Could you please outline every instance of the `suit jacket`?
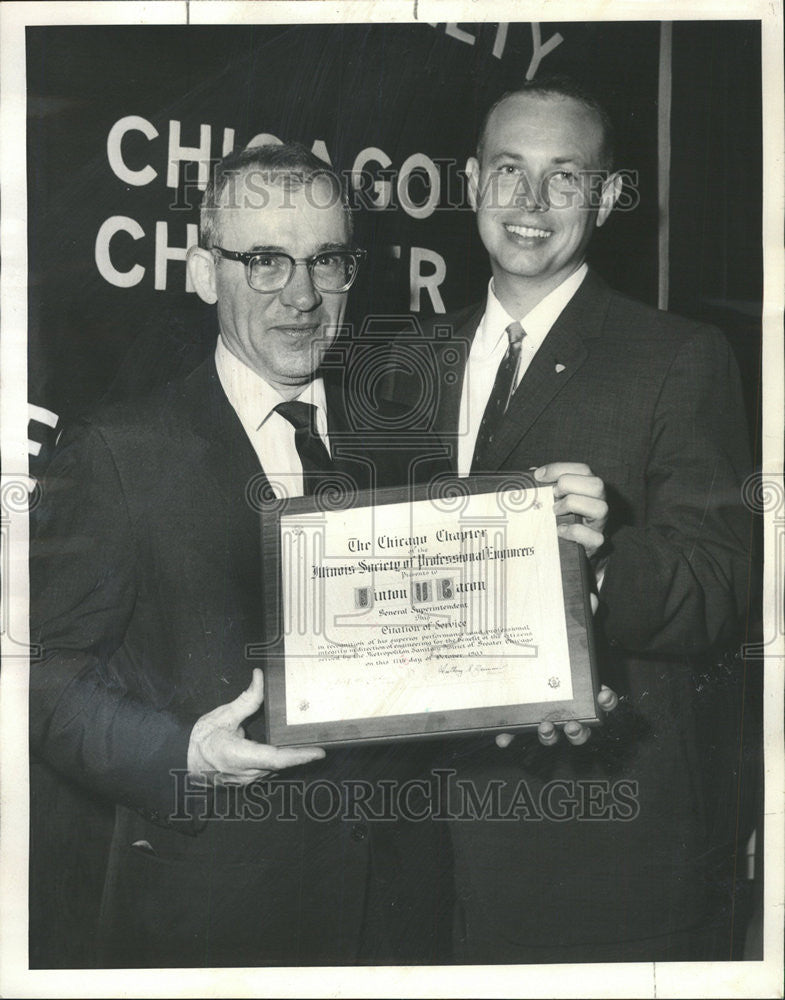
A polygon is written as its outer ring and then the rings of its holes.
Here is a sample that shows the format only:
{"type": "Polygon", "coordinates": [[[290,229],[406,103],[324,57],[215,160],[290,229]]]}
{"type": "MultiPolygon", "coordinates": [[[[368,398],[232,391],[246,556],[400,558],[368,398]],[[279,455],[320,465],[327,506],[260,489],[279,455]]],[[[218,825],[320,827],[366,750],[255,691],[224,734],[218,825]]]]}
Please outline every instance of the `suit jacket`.
{"type": "MultiPolygon", "coordinates": [[[[622,704],[584,747],[543,748],[524,737],[502,752],[489,740],[452,746],[449,761],[481,790],[502,778],[508,802],[522,780],[539,806],[549,793],[576,800],[560,821],[541,808],[519,822],[455,822],[452,827],[459,895],[465,919],[460,933],[466,961],[589,960],[601,946],[627,941],[648,941],[636,958],[657,958],[658,942],[732,908],[732,863],[736,839],[747,835],[742,822],[736,830],[743,672],[739,663],[720,659],[746,606],[749,571],[750,514],[741,505],[741,486],[750,468],[738,372],[727,344],[717,330],[652,309],[616,293],[591,271],[554,325],[527,370],[496,435],[487,471],[525,470],[552,461],[584,462],[605,482],[610,513],[606,535],[608,560],[595,621],[601,680],[622,695],[622,704]],[[605,806],[587,807],[588,783],[599,781],[605,806]],[[615,795],[631,795],[634,815],[610,808],[615,795]]],[[[485,307],[479,304],[407,334],[397,345],[387,368],[390,393],[423,428],[432,426],[456,448],[465,359],[485,307]]]]}
{"type": "MultiPolygon", "coordinates": [[[[284,819],[266,815],[261,794],[240,822],[230,792],[189,793],[183,777],[191,728],[201,714],[236,697],[249,684],[251,667],[245,647],[264,639],[263,573],[257,501],[268,484],[256,456],[221,387],[212,358],[185,379],[141,401],[105,409],[65,438],[46,478],[31,551],[31,632],[43,655],[32,667],[30,730],[33,750],[66,776],[84,784],[118,805],[102,908],[100,964],[117,966],[315,964],[350,964],[361,959],[392,961],[432,961],[433,919],[424,933],[421,918],[438,897],[430,873],[443,869],[436,840],[404,824],[379,826],[334,815],[321,822],[308,817],[296,795],[284,819]]],[[[419,749],[330,750],[325,761],[288,771],[284,777],[307,783],[411,776],[423,765],[419,749]]],[[[365,444],[349,446],[351,428],[336,393],[328,390],[328,418],[336,469],[362,489],[401,481],[409,467],[392,452],[378,462],[365,444]]],[[[249,737],[264,742],[262,711],[244,726],[249,737]]]]}

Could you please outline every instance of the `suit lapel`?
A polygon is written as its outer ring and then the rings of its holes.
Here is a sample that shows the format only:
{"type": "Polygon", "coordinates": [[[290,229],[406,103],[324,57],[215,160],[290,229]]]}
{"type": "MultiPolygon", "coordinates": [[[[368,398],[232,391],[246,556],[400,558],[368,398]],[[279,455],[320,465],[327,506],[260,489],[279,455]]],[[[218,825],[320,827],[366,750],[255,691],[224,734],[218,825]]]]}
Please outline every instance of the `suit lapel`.
{"type": "Polygon", "coordinates": [[[485,302],[478,307],[474,307],[466,320],[459,324],[449,341],[435,344],[437,375],[437,402],[434,426],[440,429],[443,437],[449,438],[452,445],[451,464],[453,472],[457,472],[457,440],[462,431],[459,426],[461,397],[468,358],[472,343],[485,310],[485,302]],[[457,349],[459,355],[457,360],[454,356],[457,349]]]}
{"type": "Polygon", "coordinates": [[[375,481],[375,471],[366,454],[367,446],[352,427],[344,401],[343,388],[339,381],[332,378],[330,371],[323,374],[327,407],[328,431],[334,467],[338,477],[348,477],[355,489],[369,489],[375,481]]]}
{"type": "Polygon", "coordinates": [[[529,430],[535,421],[571,380],[588,357],[587,341],[597,337],[601,331],[609,299],[608,287],[591,270],[580,287],[558,318],[534,357],[514,395],[488,457],[489,469],[498,469],[529,430]]]}
{"type": "MultiPolygon", "coordinates": [[[[235,500],[239,491],[252,490],[258,498],[268,486],[267,477],[237,415],[228,400],[220,383],[212,355],[186,379],[183,388],[183,401],[186,411],[186,420],[200,444],[204,470],[227,500],[235,500]]],[[[337,471],[351,475],[360,488],[367,488],[371,481],[366,464],[355,457],[363,454],[362,444],[352,431],[343,401],[341,387],[325,377],[329,432],[337,471]]]]}
{"type": "Polygon", "coordinates": [[[259,498],[268,488],[267,480],[253,448],[237,415],[227,399],[219,379],[212,355],[184,381],[183,399],[187,412],[187,418],[200,445],[203,471],[227,502],[236,503],[239,495],[241,501],[251,493],[259,498]]]}

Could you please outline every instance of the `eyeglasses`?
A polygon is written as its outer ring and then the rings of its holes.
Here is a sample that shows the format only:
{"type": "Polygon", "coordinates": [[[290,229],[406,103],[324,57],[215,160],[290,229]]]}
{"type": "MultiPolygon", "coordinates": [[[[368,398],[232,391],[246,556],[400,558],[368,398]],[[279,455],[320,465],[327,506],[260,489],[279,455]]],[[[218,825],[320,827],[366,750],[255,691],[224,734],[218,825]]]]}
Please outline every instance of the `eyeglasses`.
{"type": "Polygon", "coordinates": [[[263,292],[275,292],[284,289],[293,276],[296,264],[305,264],[314,286],[318,291],[328,293],[340,293],[349,289],[357,276],[360,262],[368,255],[363,249],[326,251],[310,258],[296,259],[283,252],[273,251],[232,251],[214,245],[211,249],[226,259],[244,263],[248,284],[256,290],[263,292]]]}

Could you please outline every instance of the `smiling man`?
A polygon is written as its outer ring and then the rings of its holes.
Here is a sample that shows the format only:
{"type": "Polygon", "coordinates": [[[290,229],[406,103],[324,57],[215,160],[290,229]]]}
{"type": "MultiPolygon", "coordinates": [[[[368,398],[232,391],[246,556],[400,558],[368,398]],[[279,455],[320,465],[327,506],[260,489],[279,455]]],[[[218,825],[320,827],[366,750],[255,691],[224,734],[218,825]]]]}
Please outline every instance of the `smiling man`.
{"type": "Polygon", "coordinates": [[[501,100],[489,113],[476,153],[467,163],[472,208],[476,211],[479,233],[489,254],[494,279],[492,292],[512,315],[523,315],[581,268],[594,228],[604,225],[620,192],[620,177],[609,170],[612,155],[607,120],[598,106],[592,115],[586,103],[560,95],[541,93],[532,88],[501,100]]]}
{"type": "Polygon", "coordinates": [[[186,378],[140,400],[102,410],[65,435],[45,482],[31,552],[31,634],[43,653],[32,667],[30,727],[33,750],[64,775],[116,803],[115,830],[105,882],[96,965],[116,967],[308,965],[439,961],[438,873],[445,869],[434,827],[394,820],[375,825],[349,804],[353,785],[406,778],[419,767],[418,751],[282,749],[264,744],[262,672],[246,650],[265,641],[264,573],[259,498],[312,493],[325,475],[360,488],[407,481],[407,456],[386,455],[380,462],[366,446],[353,448],[341,399],[318,373],[338,329],[360,260],[337,176],[302,146],[286,145],[249,149],[220,162],[203,199],[199,245],[188,253],[189,274],[199,297],[216,308],[219,331],[215,354],[186,378]]]}
{"type": "Polygon", "coordinates": [[[622,697],[620,706],[590,739],[577,723],[567,724],[567,740],[551,726],[539,738],[554,745],[545,751],[534,739],[503,737],[472,749],[457,745],[447,762],[475,786],[478,802],[501,789],[503,813],[524,781],[529,799],[517,799],[518,821],[452,821],[458,895],[457,958],[465,962],[570,962],[722,959],[732,957],[734,861],[750,830],[735,806],[742,671],[727,667],[748,593],[750,514],[742,505],[741,488],[750,466],[739,376],[729,347],[717,330],[649,308],[611,290],[586,263],[587,247],[620,196],[621,180],[613,168],[613,133],[607,114],[589,93],[566,78],[541,78],[501,98],[485,117],[476,156],[468,160],[469,195],[492,274],[485,301],[452,315],[435,317],[439,333],[423,336],[429,358],[416,367],[392,351],[392,396],[417,411],[421,398],[432,398],[431,426],[452,442],[454,468],[459,474],[527,471],[554,485],[556,513],[573,512],[580,522],[559,530],[585,547],[595,572],[599,603],[595,619],[599,678],[622,697]],[[630,794],[629,808],[615,809],[616,796],[630,794]],[[528,805],[548,801],[544,813],[528,805]],[[433,372],[426,385],[417,372],[433,372]]]}

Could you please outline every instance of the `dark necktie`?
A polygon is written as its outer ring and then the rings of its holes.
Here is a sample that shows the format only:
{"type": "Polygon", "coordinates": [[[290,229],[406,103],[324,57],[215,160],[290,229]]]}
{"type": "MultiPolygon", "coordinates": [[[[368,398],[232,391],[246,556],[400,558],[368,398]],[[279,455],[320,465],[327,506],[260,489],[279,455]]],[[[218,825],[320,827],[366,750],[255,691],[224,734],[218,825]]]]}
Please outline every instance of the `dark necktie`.
{"type": "Polygon", "coordinates": [[[316,429],[316,406],[299,400],[293,400],[276,405],[275,410],[295,427],[295,444],[303,469],[303,491],[306,496],[313,494],[321,478],[333,471],[333,463],[325,445],[316,429]]]}
{"type": "Polygon", "coordinates": [[[506,329],[508,340],[508,347],[498,369],[494,383],[478,431],[470,473],[487,471],[488,454],[516,386],[516,377],[520,363],[521,347],[525,332],[517,321],[510,324],[506,329]]]}

